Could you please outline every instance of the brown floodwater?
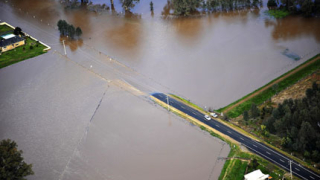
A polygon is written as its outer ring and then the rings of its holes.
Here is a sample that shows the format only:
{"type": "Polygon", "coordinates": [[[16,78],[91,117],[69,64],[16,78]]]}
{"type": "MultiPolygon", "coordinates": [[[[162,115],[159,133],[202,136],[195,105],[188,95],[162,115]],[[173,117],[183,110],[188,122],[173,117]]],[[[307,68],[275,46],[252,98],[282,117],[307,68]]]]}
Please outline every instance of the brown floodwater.
{"type": "Polygon", "coordinates": [[[320,18],[307,18],[292,16],[278,20],[268,17],[265,13],[266,0],[260,9],[249,9],[230,12],[217,12],[202,16],[177,18],[169,15],[173,11],[169,1],[161,0],[154,2],[154,15],[149,11],[149,1],[140,0],[130,12],[123,11],[119,0],[114,0],[114,10],[103,10],[95,5],[103,3],[110,7],[110,1],[93,1],[93,5],[83,5],[69,6],[56,0],[0,0],[0,19],[20,28],[51,46],[52,50],[46,54],[8,67],[0,70],[0,115],[0,138],[13,138],[24,149],[27,162],[32,161],[37,172],[33,179],[149,179],[155,175],[160,179],[217,179],[223,163],[215,161],[219,155],[225,156],[229,150],[223,149],[223,144],[205,135],[183,120],[169,116],[163,109],[156,107],[146,98],[127,93],[126,88],[110,87],[108,83],[119,80],[128,83],[145,92],[159,91],[178,94],[202,106],[219,108],[236,100],[305,61],[320,51],[320,18]],[[76,27],[81,27],[83,34],[80,40],[69,40],[60,36],[55,23],[60,19],[65,19],[76,27]],[[62,40],[66,40],[68,58],[64,57],[62,40]],[[296,60],[289,55],[299,56],[300,60],[296,60]],[[162,168],[168,173],[163,176],[162,168]],[[128,112],[119,114],[122,109],[128,112]]]}
{"type": "Polygon", "coordinates": [[[114,0],[114,10],[90,8],[96,4],[105,4],[111,8],[110,1],[92,1],[94,4],[71,6],[65,7],[66,3],[58,1],[44,1],[36,0],[32,1],[10,0],[5,7],[11,8],[13,14],[38,24],[54,26],[58,19],[65,19],[75,26],[81,27],[83,31],[82,42],[69,42],[75,46],[70,48],[75,51],[83,44],[92,47],[98,52],[112,57],[117,61],[122,63],[166,87],[168,92],[172,92],[189,99],[202,106],[218,108],[228,104],[256,89],[285,72],[298,65],[317,53],[320,48],[320,23],[319,18],[306,18],[298,16],[292,16],[282,19],[272,19],[265,14],[266,8],[266,0],[262,7],[228,12],[217,12],[198,17],[183,18],[176,18],[169,15],[173,11],[169,1],[163,0],[154,2],[154,15],[150,13],[149,1],[142,1],[134,6],[130,12],[125,12],[122,8],[120,0],[114,0]],[[300,57],[298,61],[284,55],[286,50],[300,57]]]}

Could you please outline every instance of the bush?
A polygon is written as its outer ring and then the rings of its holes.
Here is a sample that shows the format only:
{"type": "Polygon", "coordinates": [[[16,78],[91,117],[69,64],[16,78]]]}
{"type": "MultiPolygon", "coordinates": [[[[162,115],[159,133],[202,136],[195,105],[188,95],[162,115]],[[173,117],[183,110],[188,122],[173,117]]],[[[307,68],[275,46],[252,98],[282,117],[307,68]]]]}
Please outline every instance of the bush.
{"type": "Polygon", "coordinates": [[[276,7],[277,5],[278,4],[274,1],[276,0],[268,0],[267,6],[270,7],[276,7]]]}
{"type": "Polygon", "coordinates": [[[30,47],[30,50],[34,49],[33,48],[32,44],[30,47]]]}

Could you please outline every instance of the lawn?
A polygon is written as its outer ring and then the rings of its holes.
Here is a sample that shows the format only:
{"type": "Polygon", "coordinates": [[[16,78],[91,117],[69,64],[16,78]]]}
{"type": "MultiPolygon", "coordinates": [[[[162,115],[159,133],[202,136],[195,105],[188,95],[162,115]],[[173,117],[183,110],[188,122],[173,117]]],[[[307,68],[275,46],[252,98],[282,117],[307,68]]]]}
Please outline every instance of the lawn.
{"type": "Polygon", "coordinates": [[[26,39],[26,44],[22,46],[16,48],[12,50],[5,52],[3,52],[0,56],[0,68],[2,68],[21,61],[40,55],[46,52],[42,51],[46,48],[45,46],[29,38],[26,39]]]}
{"type": "Polygon", "coordinates": [[[6,25],[0,25],[0,34],[1,34],[8,31],[12,31],[15,30],[10,27],[6,25]]]}

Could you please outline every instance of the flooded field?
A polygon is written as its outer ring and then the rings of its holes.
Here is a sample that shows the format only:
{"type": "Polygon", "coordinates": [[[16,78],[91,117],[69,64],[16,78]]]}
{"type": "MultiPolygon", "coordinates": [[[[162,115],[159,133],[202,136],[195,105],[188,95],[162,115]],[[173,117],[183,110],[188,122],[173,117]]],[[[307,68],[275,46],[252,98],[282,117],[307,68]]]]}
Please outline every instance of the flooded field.
{"type": "Polygon", "coordinates": [[[199,17],[185,18],[176,18],[169,15],[170,9],[168,1],[160,0],[154,3],[154,15],[149,11],[149,1],[141,0],[128,14],[123,11],[120,1],[114,0],[114,8],[111,8],[110,1],[98,0],[87,6],[67,6],[65,2],[50,0],[0,0],[0,19],[20,28],[52,47],[49,53],[5,68],[0,70],[0,138],[10,138],[16,141],[23,150],[27,162],[33,163],[36,175],[29,179],[217,179],[223,164],[216,159],[227,155],[230,149],[224,143],[206,134],[176,116],[170,115],[162,108],[153,104],[147,97],[148,93],[156,91],[180,95],[202,106],[217,108],[228,104],[261,86],[320,52],[320,18],[306,18],[293,16],[278,20],[273,19],[265,15],[266,5],[258,9],[241,10],[232,12],[218,12],[199,17]],[[64,19],[83,30],[82,39],[75,41],[66,41],[67,57],[63,56],[64,52],[62,42],[66,38],[60,37],[55,23],[60,19],[64,19]],[[93,5],[105,3],[111,10],[102,10],[93,5]]]}
{"type": "MultiPolygon", "coordinates": [[[[303,62],[320,51],[320,23],[319,18],[305,18],[297,16],[293,16],[277,20],[269,17],[264,13],[267,9],[265,0],[259,10],[255,8],[230,12],[218,12],[200,17],[188,18],[174,18],[168,15],[170,11],[169,1],[163,0],[154,2],[154,15],[150,13],[149,1],[142,1],[138,3],[131,9],[133,13],[125,13],[119,0],[114,1],[114,10],[101,10],[84,6],[66,7],[58,1],[45,1],[35,0],[31,3],[18,0],[11,0],[3,6],[15,16],[21,17],[40,26],[48,27],[47,23],[55,27],[56,22],[60,19],[65,19],[76,26],[80,26],[84,32],[81,43],[75,42],[68,44],[73,53],[77,53],[77,48],[87,45],[98,52],[111,56],[117,61],[124,64],[167,88],[169,92],[178,94],[202,106],[218,108],[228,104],[260,87],[271,80],[303,62]]],[[[111,7],[110,1],[95,0],[92,4],[106,4],[106,7],[111,7]]],[[[59,31],[54,31],[56,36],[59,31]]]]}

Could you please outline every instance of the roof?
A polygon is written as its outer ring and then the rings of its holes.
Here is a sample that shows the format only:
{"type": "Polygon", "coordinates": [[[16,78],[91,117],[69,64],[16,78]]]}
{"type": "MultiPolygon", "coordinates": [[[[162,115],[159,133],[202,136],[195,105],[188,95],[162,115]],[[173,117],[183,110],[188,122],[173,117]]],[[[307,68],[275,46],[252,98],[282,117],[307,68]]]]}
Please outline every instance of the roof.
{"type": "Polygon", "coordinates": [[[0,47],[4,47],[9,45],[12,44],[13,44],[17,42],[23,41],[24,39],[18,36],[14,36],[14,37],[8,39],[4,39],[0,40],[0,47]]]}
{"type": "Polygon", "coordinates": [[[13,37],[15,37],[15,35],[13,34],[8,34],[1,36],[1,37],[5,39],[9,39],[13,37]]]}
{"type": "Polygon", "coordinates": [[[260,170],[257,170],[252,172],[248,174],[247,174],[243,177],[245,177],[245,180],[264,180],[268,178],[269,177],[268,173],[267,175],[263,174],[260,170]]]}

